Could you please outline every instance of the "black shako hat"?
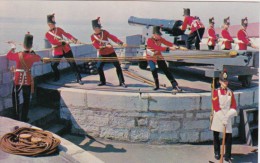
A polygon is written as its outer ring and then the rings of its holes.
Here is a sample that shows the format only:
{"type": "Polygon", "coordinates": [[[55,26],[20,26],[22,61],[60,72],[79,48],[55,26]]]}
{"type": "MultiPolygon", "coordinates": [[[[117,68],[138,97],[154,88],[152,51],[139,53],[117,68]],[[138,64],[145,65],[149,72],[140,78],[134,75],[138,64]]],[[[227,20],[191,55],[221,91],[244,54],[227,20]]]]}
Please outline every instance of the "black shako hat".
{"type": "Polygon", "coordinates": [[[230,25],[230,17],[228,17],[224,19],[224,24],[229,25],[230,25]]]}
{"type": "Polygon", "coordinates": [[[155,34],[162,35],[161,30],[161,26],[154,26],[153,29],[153,34],[155,34]]]}
{"type": "Polygon", "coordinates": [[[183,16],[190,16],[190,9],[188,8],[184,8],[184,12],[183,16]]]}
{"type": "Polygon", "coordinates": [[[29,31],[26,35],[25,33],[24,42],[24,46],[29,49],[32,48],[33,42],[33,35],[29,34],[31,33],[29,31]]]}
{"type": "Polygon", "coordinates": [[[53,13],[54,14],[47,15],[47,23],[56,24],[55,19],[55,14],[53,13]]]}
{"type": "Polygon", "coordinates": [[[220,73],[219,80],[222,81],[228,81],[228,75],[226,70],[224,70],[220,73]]]}
{"type": "Polygon", "coordinates": [[[246,16],[244,19],[241,19],[241,24],[243,27],[247,27],[248,25],[248,20],[246,16]]]}
{"type": "Polygon", "coordinates": [[[97,28],[101,28],[102,27],[100,21],[100,17],[96,18],[98,19],[92,20],[92,27],[93,29],[99,27],[97,28]]]}
{"type": "Polygon", "coordinates": [[[212,24],[210,23],[215,24],[214,17],[210,18],[209,19],[209,23],[212,24]]]}

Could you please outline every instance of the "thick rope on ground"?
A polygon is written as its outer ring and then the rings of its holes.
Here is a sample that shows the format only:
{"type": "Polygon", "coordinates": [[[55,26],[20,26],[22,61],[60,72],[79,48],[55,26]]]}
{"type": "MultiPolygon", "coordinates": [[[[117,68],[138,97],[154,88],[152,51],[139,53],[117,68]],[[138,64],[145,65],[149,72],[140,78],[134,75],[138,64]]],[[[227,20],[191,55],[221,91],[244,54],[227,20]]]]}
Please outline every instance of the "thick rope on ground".
{"type": "Polygon", "coordinates": [[[21,155],[28,156],[42,156],[51,154],[57,151],[58,149],[58,145],[59,145],[61,141],[53,136],[50,132],[32,128],[22,127],[23,128],[19,128],[12,133],[8,133],[3,136],[0,141],[0,148],[4,151],[11,154],[21,155]]]}

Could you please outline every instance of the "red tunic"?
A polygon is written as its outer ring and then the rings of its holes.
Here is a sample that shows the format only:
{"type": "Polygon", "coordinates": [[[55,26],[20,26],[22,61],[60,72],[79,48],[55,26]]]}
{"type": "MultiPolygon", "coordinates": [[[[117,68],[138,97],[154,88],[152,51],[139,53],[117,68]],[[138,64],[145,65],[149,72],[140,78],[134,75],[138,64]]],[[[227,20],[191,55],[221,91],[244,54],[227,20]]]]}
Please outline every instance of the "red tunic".
{"type": "Polygon", "coordinates": [[[39,55],[33,53],[25,52],[13,52],[13,50],[10,50],[7,54],[7,59],[12,60],[16,62],[16,66],[15,77],[14,79],[15,85],[22,85],[20,84],[27,85],[31,85],[31,73],[26,71],[24,78],[24,83],[22,83],[22,79],[24,74],[24,72],[19,72],[23,70],[24,70],[21,61],[20,63],[19,55],[17,54],[22,53],[23,55],[23,56],[25,63],[27,67],[27,68],[31,70],[31,68],[34,62],[37,62],[41,59],[39,55]]]}
{"type": "Polygon", "coordinates": [[[211,26],[208,30],[208,36],[209,36],[207,44],[210,46],[215,46],[216,44],[217,37],[216,36],[215,29],[212,27],[211,26]],[[211,45],[209,44],[211,41],[211,45]]]}
{"type": "MultiPolygon", "coordinates": [[[[218,91],[218,89],[215,89],[213,92],[212,103],[214,111],[217,112],[220,110],[221,110],[219,102],[218,91]]],[[[235,98],[233,93],[231,90],[231,95],[229,96],[233,96],[231,98],[231,103],[230,108],[236,109],[236,107],[237,107],[235,98]]],[[[227,94],[227,90],[225,89],[221,89],[220,87],[220,92],[222,95],[226,95],[227,94]]]]}
{"type": "Polygon", "coordinates": [[[156,40],[153,38],[149,38],[147,41],[147,53],[146,57],[147,55],[147,60],[151,60],[155,62],[157,61],[153,59],[153,56],[149,55],[149,52],[148,51],[152,51],[154,54],[154,56],[162,56],[161,52],[164,51],[166,51],[167,48],[168,47],[170,47],[174,46],[174,44],[168,41],[163,38],[159,39],[160,40],[156,40]],[[163,44],[167,46],[167,47],[162,47],[161,45],[163,44]]]}
{"type": "Polygon", "coordinates": [[[115,52],[113,47],[109,48],[108,47],[104,48],[101,48],[101,46],[106,46],[104,45],[109,44],[109,40],[107,39],[111,39],[114,42],[118,44],[123,42],[120,40],[115,36],[111,34],[107,31],[106,30],[102,30],[101,33],[97,34],[92,34],[91,36],[91,40],[93,45],[98,51],[101,56],[108,55],[115,52]]]}
{"type": "Polygon", "coordinates": [[[222,44],[224,44],[226,49],[232,49],[232,47],[231,42],[234,41],[232,37],[230,35],[229,31],[225,29],[224,28],[221,32],[221,34],[224,40],[223,40],[222,44]]]}
{"type": "Polygon", "coordinates": [[[238,46],[239,46],[239,50],[247,50],[247,47],[250,43],[250,38],[249,40],[248,35],[245,29],[240,29],[237,34],[237,37],[239,41],[238,46]]]}
{"type": "Polygon", "coordinates": [[[190,16],[186,16],[184,19],[184,21],[182,25],[182,30],[186,30],[188,24],[190,26],[191,30],[190,34],[191,33],[192,33],[197,30],[201,28],[205,28],[202,22],[197,19],[193,18],[195,17],[190,16]]]}
{"type": "Polygon", "coordinates": [[[53,46],[53,47],[57,47],[55,48],[54,49],[54,54],[55,56],[60,55],[61,55],[65,52],[66,53],[72,49],[70,48],[69,44],[67,44],[63,46],[61,42],[60,43],[59,39],[50,34],[49,32],[51,32],[56,35],[63,39],[63,35],[64,36],[69,39],[72,40],[70,39],[75,39],[75,37],[74,37],[70,34],[64,31],[62,28],[56,27],[54,30],[50,31],[47,32],[45,36],[48,40],[53,46]]]}

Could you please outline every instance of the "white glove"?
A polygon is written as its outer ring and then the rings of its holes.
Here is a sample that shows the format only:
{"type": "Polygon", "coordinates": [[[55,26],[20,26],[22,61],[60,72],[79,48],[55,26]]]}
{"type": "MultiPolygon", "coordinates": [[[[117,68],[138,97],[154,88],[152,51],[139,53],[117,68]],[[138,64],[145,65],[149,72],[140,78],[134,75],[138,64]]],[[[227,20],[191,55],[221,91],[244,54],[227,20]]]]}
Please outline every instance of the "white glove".
{"type": "Polygon", "coordinates": [[[231,117],[237,116],[237,111],[234,109],[230,108],[226,115],[228,118],[233,118],[231,117]]]}

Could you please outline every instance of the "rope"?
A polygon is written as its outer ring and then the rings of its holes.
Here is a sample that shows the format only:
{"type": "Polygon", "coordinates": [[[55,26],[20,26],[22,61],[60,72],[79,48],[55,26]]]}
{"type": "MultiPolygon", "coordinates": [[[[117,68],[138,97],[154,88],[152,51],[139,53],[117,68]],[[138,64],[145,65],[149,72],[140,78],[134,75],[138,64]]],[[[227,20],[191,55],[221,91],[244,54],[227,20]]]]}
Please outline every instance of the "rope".
{"type": "Polygon", "coordinates": [[[1,139],[0,142],[0,148],[4,151],[11,154],[21,155],[28,156],[42,156],[51,154],[57,151],[58,149],[58,145],[59,145],[61,141],[53,136],[51,132],[25,127],[21,127],[14,131],[15,132],[5,134],[1,139]]]}
{"type": "MultiPolygon", "coordinates": [[[[237,56],[237,52],[235,51],[231,51],[231,52],[219,54],[185,54],[161,56],[150,56],[149,59],[154,60],[164,60],[169,61],[174,60],[193,59],[205,59],[224,58],[231,58],[237,56]]],[[[66,58],[66,61],[82,61],[88,62],[92,61],[93,62],[101,61],[103,62],[122,61],[146,61],[147,59],[147,57],[143,56],[139,56],[135,57],[95,57],[77,58],[66,58]]],[[[44,63],[51,62],[65,61],[63,58],[50,58],[44,57],[43,60],[44,63]]]]}

